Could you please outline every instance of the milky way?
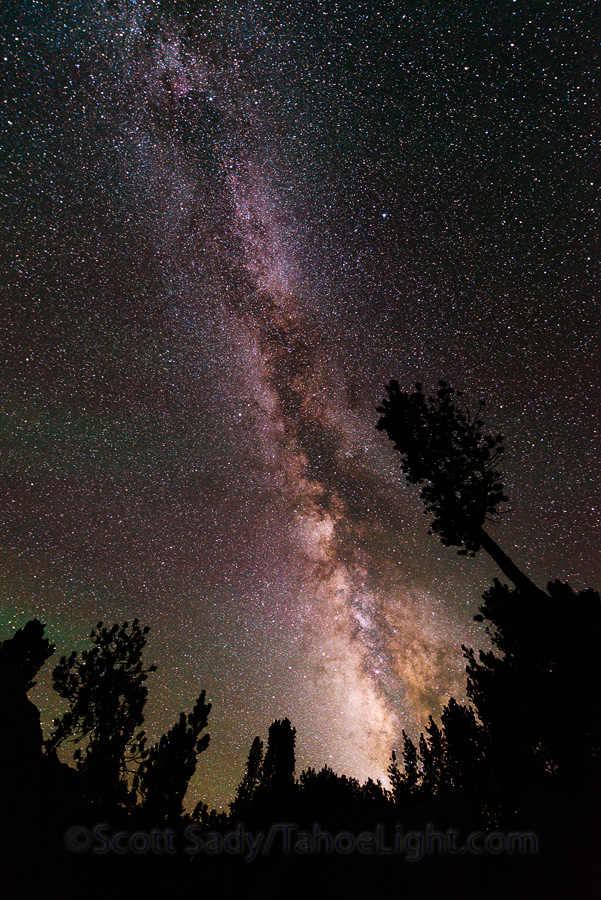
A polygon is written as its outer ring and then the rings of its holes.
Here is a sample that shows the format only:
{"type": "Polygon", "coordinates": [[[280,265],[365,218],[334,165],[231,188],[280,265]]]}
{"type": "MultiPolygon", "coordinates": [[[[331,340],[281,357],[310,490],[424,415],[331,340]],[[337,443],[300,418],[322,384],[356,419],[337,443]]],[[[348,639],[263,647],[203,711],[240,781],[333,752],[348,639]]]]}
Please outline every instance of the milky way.
{"type": "MultiPolygon", "coordinates": [[[[495,13],[468,2],[447,13],[445,5],[243,2],[224,4],[105,2],[55,4],[29,1],[6,11],[3,72],[3,373],[1,611],[3,636],[35,614],[42,616],[61,651],[82,645],[94,621],[139,617],[152,628],[147,654],[159,663],[149,708],[150,732],[163,728],[205,687],[213,702],[211,744],[190,793],[221,804],[230,798],[252,739],[277,717],[288,716],[297,728],[299,765],[328,765],[358,777],[382,777],[402,727],[413,733],[452,695],[464,696],[462,644],[486,641],[470,620],[495,569],[485,559],[462,560],[429,537],[415,492],[402,483],[393,449],[374,427],[385,384],[393,376],[406,385],[447,378],[474,403],[486,396],[490,423],[508,435],[510,512],[498,523],[494,536],[539,583],[557,577],[592,586],[598,574],[599,470],[595,460],[599,371],[595,202],[598,185],[593,138],[593,16],[554,4],[501,4],[495,13]]],[[[48,728],[54,704],[47,674],[36,694],[48,728]]]]}

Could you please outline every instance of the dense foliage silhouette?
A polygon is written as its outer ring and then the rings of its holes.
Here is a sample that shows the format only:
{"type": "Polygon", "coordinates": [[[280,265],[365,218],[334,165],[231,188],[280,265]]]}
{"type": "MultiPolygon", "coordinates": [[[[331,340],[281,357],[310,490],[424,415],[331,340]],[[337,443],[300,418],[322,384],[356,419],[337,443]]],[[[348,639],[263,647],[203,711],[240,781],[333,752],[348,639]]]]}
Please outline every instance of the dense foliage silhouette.
{"type": "Polygon", "coordinates": [[[143,812],[148,820],[158,823],[175,821],[183,815],[183,802],[190,780],[196,769],[198,755],[207,749],[210,739],[208,734],[199,734],[207,727],[211,704],[205,702],[205,691],[202,691],[192,712],[188,714],[181,713],[179,719],[169,731],[147,751],[142,746],[141,761],[133,779],[134,794],[139,794],[143,812]]]}
{"type": "Polygon", "coordinates": [[[376,427],[387,434],[401,456],[401,469],[410,484],[422,485],[420,493],[426,512],[431,518],[431,533],[438,534],[443,545],[459,547],[458,554],[473,555],[482,547],[488,552],[508,578],[524,592],[538,593],[539,589],[513,562],[483,528],[484,523],[493,520],[501,505],[508,499],[504,492],[503,475],[498,467],[504,453],[503,436],[484,433],[483,402],[473,414],[459,393],[442,380],[435,396],[426,396],[421,384],[417,383],[413,392],[402,392],[397,381],[392,380],[387,387],[388,395],[377,410],[381,415],[376,427]]]}
{"type": "Polygon", "coordinates": [[[78,744],[74,758],[81,776],[82,787],[87,800],[108,809],[123,809],[132,804],[129,776],[133,765],[143,754],[144,731],[140,731],[148,690],[145,683],[149,674],[156,670],[156,666],[143,667],[142,656],[149,628],[141,628],[136,618],[131,625],[127,622],[106,629],[101,621],[91,633],[92,649],[61,658],[53,673],[54,690],[69,703],[69,710],[54,721],[54,729],[46,747],[52,751],[67,742],[78,744]]]}

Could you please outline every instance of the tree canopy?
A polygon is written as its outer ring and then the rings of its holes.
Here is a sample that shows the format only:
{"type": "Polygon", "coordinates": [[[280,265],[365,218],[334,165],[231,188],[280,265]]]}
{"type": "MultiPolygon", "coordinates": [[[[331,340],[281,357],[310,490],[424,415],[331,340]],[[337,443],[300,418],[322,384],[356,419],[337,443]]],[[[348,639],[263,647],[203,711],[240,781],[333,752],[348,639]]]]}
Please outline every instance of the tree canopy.
{"type": "Polygon", "coordinates": [[[196,769],[198,755],[207,749],[210,739],[208,734],[201,736],[201,732],[207,727],[211,704],[205,702],[205,691],[202,691],[191,714],[181,713],[179,719],[159,741],[145,753],[134,778],[134,790],[140,794],[144,812],[154,821],[175,820],[183,814],[183,800],[190,780],[196,769]]]}
{"type": "Polygon", "coordinates": [[[427,514],[432,515],[431,527],[445,546],[458,546],[460,553],[473,555],[481,546],[480,531],[486,519],[494,515],[506,500],[502,472],[497,467],[504,452],[502,435],[484,434],[484,423],[480,415],[483,405],[472,415],[460,394],[442,380],[436,395],[427,398],[420,383],[412,393],[401,391],[397,381],[392,380],[387,387],[388,395],[378,409],[381,415],[376,427],[386,432],[401,455],[401,468],[408,482],[422,486],[420,493],[427,514]]]}
{"type": "Polygon", "coordinates": [[[376,427],[387,434],[401,456],[401,469],[408,483],[419,485],[425,513],[430,517],[430,532],[438,535],[443,545],[459,547],[458,554],[473,556],[482,547],[489,553],[507,577],[524,592],[538,594],[543,593],[513,562],[484,529],[484,524],[494,520],[502,504],[507,501],[502,472],[499,466],[505,450],[502,434],[485,433],[482,415],[483,400],[475,413],[471,412],[460,393],[441,380],[435,396],[426,396],[421,383],[416,383],[414,392],[403,392],[395,379],[387,385],[388,396],[376,410],[381,414],[376,427]]]}
{"type": "Polygon", "coordinates": [[[69,709],[54,722],[54,731],[46,743],[47,753],[69,742],[78,745],[74,757],[82,782],[83,793],[88,803],[110,810],[140,809],[158,821],[173,819],[182,814],[182,803],[189,781],[196,768],[197,756],[208,747],[209,735],[200,733],[206,728],[211,705],[205,701],[205,691],[201,692],[191,713],[181,713],[177,723],[154,745],[148,748],[146,734],[142,728],[148,691],[146,684],[148,676],[157,670],[155,665],[143,666],[143,654],[149,629],[135,620],[107,628],[101,621],[91,633],[92,648],[62,658],[53,673],[54,689],[69,703],[69,709]]]}
{"type": "Polygon", "coordinates": [[[131,625],[127,622],[107,628],[100,621],[90,636],[93,648],[61,658],[53,673],[54,688],[69,704],[69,709],[54,722],[54,731],[46,745],[50,751],[67,741],[79,744],[75,757],[86,787],[89,800],[122,807],[128,804],[128,763],[135,755],[136,733],[143,723],[143,714],[148,692],[145,682],[149,674],[157,669],[154,665],[144,668],[142,657],[149,629],[134,619],[131,625]]]}

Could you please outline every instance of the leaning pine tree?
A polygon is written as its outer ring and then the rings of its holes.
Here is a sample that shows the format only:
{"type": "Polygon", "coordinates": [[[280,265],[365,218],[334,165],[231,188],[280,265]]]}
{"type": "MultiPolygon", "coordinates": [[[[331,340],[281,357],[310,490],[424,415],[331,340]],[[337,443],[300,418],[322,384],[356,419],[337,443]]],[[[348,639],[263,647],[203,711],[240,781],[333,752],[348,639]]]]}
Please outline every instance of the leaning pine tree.
{"type": "Polygon", "coordinates": [[[437,533],[444,546],[457,546],[459,555],[473,555],[481,548],[487,551],[502,571],[524,595],[538,596],[545,595],[518,567],[491,537],[483,525],[492,519],[507,499],[499,464],[504,453],[503,436],[483,433],[484,423],[481,417],[483,401],[475,414],[471,413],[460,394],[442,380],[435,396],[426,396],[419,382],[413,392],[402,392],[397,381],[392,380],[387,387],[388,395],[377,410],[381,415],[376,427],[386,432],[401,456],[401,468],[408,482],[421,486],[420,495],[425,507],[425,514],[431,516],[430,533],[437,533]]]}
{"type": "Polygon", "coordinates": [[[430,527],[445,546],[457,546],[460,554],[474,555],[480,548],[486,549],[515,588],[496,582],[485,594],[476,621],[485,622],[492,649],[478,652],[463,646],[467,664],[467,695],[480,717],[476,722],[470,709],[451,701],[442,716],[442,732],[431,723],[420,740],[421,788],[437,794],[444,786],[479,794],[493,818],[503,809],[519,807],[521,797],[536,783],[543,785],[555,780],[601,797],[601,685],[597,660],[601,632],[601,600],[596,590],[577,591],[557,581],[548,583],[547,593],[538,588],[497,545],[484,528],[507,499],[500,464],[504,451],[502,435],[485,434],[481,405],[473,415],[459,393],[442,380],[435,396],[426,396],[419,383],[412,392],[403,392],[394,379],[387,387],[388,395],[382,403],[377,429],[386,432],[401,456],[401,468],[408,482],[421,486],[420,495],[431,521],[430,527]]]}

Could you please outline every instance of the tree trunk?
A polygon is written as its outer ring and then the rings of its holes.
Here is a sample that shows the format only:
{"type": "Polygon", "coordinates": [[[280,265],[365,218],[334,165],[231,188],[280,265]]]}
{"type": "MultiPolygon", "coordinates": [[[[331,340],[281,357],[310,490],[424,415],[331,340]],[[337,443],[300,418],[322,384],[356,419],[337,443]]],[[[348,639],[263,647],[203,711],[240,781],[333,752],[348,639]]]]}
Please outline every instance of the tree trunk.
{"type": "Polygon", "coordinates": [[[522,572],[508,556],[487,533],[482,527],[478,532],[478,537],[481,543],[482,548],[486,551],[497,564],[505,576],[517,587],[519,591],[528,596],[537,597],[538,599],[547,598],[546,593],[542,590],[522,572]]]}

